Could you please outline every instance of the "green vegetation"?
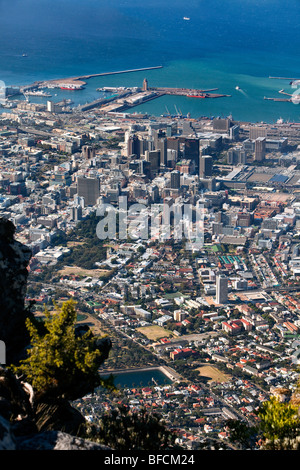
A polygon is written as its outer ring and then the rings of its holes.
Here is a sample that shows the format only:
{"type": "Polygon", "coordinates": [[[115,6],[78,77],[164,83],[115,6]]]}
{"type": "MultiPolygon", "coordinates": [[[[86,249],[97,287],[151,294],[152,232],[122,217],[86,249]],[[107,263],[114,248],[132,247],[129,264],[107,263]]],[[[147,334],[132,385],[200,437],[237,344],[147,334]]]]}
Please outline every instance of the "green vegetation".
{"type": "Polygon", "coordinates": [[[56,308],[58,312],[51,316],[49,312],[45,310],[45,320],[36,324],[27,319],[26,325],[30,334],[31,342],[27,358],[21,361],[20,365],[14,368],[16,373],[24,375],[38,395],[42,395],[75,399],[82,394],[81,383],[85,389],[91,391],[97,386],[106,382],[99,377],[98,368],[109,354],[107,350],[100,351],[96,343],[96,339],[89,331],[81,336],[76,334],[75,326],[77,317],[74,301],[71,300],[63,303],[60,309],[56,308]]]}
{"type": "Polygon", "coordinates": [[[286,447],[289,447],[299,433],[300,429],[300,422],[298,414],[298,407],[290,403],[282,403],[273,396],[269,401],[263,403],[259,412],[259,416],[261,420],[260,425],[265,442],[265,447],[270,450],[282,450],[286,447]]]}
{"type": "Polygon", "coordinates": [[[71,249],[71,253],[64,257],[62,264],[62,266],[69,265],[74,265],[86,269],[91,269],[95,268],[95,263],[101,261],[106,258],[106,252],[105,241],[99,239],[96,234],[96,227],[100,219],[97,217],[95,211],[86,219],[80,222],[72,232],[68,236],[68,241],[84,241],[79,246],[75,246],[71,249]]]}
{"type": "Polygon", "coordinates": [[[298,439],[300,428],[299,406],[290,402],[281,402],[277,397],[272,397],[262,404],[257,413],[260,422],[255,426],[250,426],[245,423],[233,420],[228,420],[228,428],[230,432],[230,440],[245,449],[259,448],[263,450],[271,450],[275,451],[282,450],[299,450],[300,446],[298,439]]]}

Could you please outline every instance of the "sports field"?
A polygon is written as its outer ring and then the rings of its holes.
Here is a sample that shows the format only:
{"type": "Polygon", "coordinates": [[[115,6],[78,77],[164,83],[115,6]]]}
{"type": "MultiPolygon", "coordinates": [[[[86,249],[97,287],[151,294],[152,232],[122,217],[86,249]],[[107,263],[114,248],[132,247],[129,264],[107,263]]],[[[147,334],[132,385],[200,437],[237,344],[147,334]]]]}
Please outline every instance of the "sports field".
{"type": "Polygon", "coordinates": [[[171,331],[168,330],[156,325],[152,325],[152,326],[141,327],[137,329],[139,332],[146,336],[149,340],[154,341],[156,341],[161,338],[173,336],[171,331]]]}
{"type": "Polygon", "coordinates": [[[231,376],[220,371],[215,367],[209,365],[205,365],[196,369],[200,374],[203,377],[207,377],[209,380],[217,382],[226,382],[230,380],[231,376]]]}

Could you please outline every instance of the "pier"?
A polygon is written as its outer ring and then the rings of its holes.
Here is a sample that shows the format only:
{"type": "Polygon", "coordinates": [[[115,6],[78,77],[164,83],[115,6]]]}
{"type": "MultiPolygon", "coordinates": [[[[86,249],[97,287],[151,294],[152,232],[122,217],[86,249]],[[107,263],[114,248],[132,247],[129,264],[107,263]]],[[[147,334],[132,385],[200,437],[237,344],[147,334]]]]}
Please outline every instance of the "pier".
{"type": "Polygon", "coordinates": [[[151,66],[153,67],[148,67],[132,69],[123,70],[119,71],[105,72],[77,76],[66,78],[61,78],[42,81],[37,81],[30,85],[24,86],[20,88],[21,92],[35,88],[39,87],[42,88],[48,88],[59,87],[65,84],[72,84],[82,86],[86,85],[85,80],[93,78],[112,75],[131,73],[159,69],[163,68],[163,66],[151,66]]]}

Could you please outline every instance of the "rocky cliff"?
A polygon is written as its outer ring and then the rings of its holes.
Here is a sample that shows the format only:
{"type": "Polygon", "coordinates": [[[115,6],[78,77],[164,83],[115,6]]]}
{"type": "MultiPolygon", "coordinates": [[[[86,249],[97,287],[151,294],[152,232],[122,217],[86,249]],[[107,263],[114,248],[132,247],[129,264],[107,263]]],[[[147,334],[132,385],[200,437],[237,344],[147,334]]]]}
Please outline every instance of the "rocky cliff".
{"type": "Polygon", "coordinates": [[[25,347],[28,343],[28,336],[25,324],[25,320],[28,314],[25,308],[24,302],[26,291],[28,272],[28,266],[31,256],[31,252],[29,248],[14,239],[15,228],[11,221],[4,219],[0,219],[0,339],[5,343],[6,349],[6,363],[16,362],[21,356],[25,347]]]}

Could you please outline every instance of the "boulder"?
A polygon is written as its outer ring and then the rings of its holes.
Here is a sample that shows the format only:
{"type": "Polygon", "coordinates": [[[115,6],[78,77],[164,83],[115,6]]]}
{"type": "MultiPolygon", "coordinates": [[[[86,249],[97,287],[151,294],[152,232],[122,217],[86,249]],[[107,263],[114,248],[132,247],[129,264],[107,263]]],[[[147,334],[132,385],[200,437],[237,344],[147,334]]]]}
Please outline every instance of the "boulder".
{"type": "Polygon", "coordinates": [[[46,431],[36,435],[23,438],[17,440],[17,450],[103,450],[110,450],[110,448],[100,444],[84,439],[74,436],[68,434],[60,431],[46,431]]]}

